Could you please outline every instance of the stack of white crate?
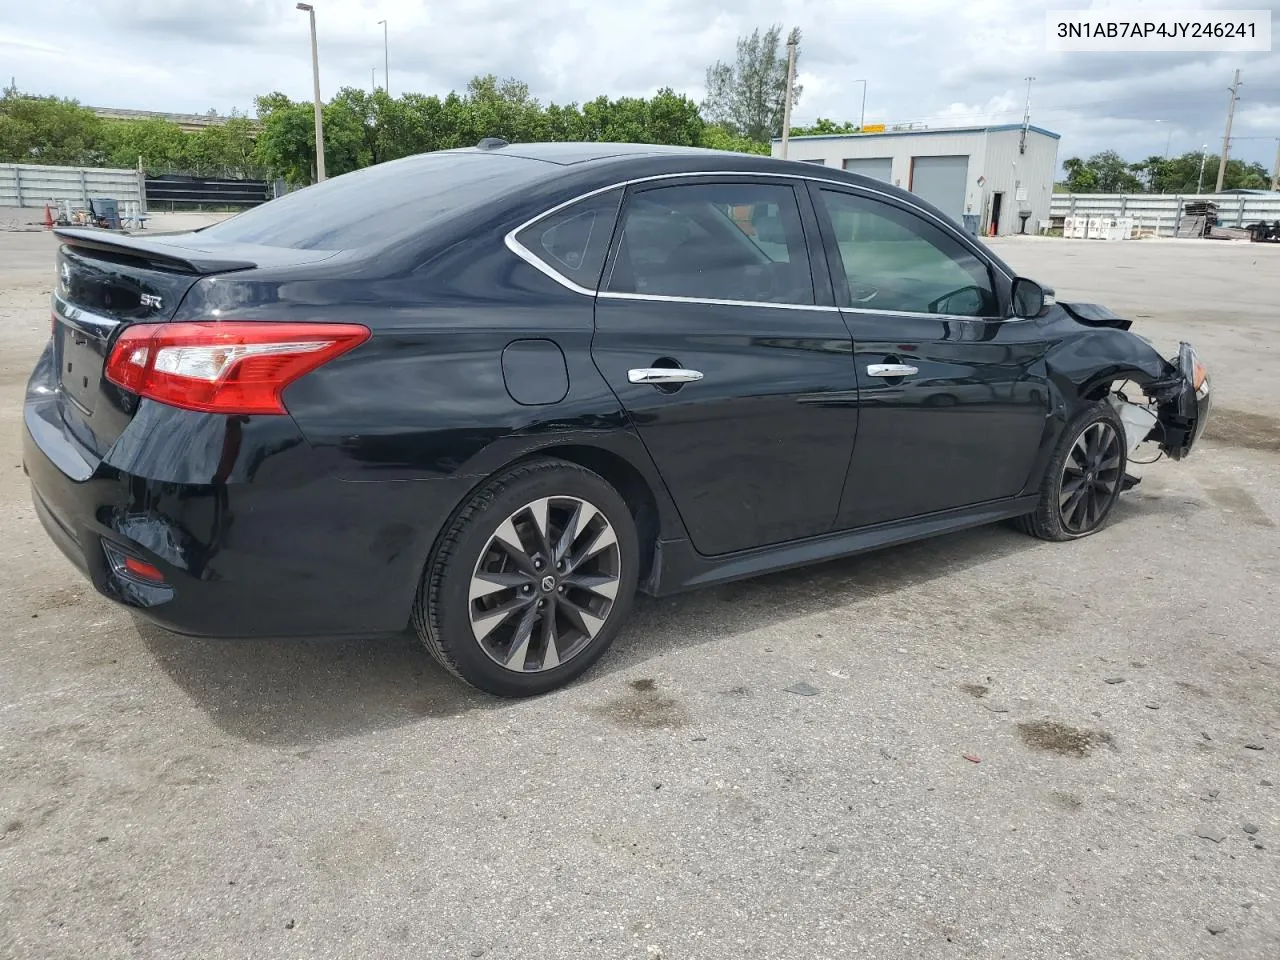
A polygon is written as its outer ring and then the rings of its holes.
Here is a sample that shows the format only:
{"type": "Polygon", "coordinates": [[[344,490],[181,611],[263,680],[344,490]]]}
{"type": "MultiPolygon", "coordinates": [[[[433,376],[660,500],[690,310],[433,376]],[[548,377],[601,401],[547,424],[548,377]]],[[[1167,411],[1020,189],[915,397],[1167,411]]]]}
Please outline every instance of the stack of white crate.
{"type": "Polygon", "coordinates": [[[1127,240],[1132,236],[1134,221],[1132,217],[1096,217],[1068,216],[1064,218],[1063,238],[1076,239],[1127,240]]]}

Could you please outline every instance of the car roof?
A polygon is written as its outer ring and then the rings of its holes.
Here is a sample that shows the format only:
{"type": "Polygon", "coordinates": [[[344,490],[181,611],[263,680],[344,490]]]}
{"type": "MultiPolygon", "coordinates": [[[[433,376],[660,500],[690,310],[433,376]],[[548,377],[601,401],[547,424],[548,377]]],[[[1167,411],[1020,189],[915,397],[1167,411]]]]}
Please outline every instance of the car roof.
{"type": "Polygon", "coordinates": [[[542,142],[507,144],[499,140],[489,140],[476,147],[460,148],[441,152],[494,156],[539,161],[548,165],[546,176],[539,179],[564,181],[591,180],[612,176],[622,179],[668,174],[717,172],[789,175],[847,183],[918,200],[907,192],[874,178],[808,162],[786,160],[772,156],[686,146],[631,143],[585,142],[542,142]]]}
{"type": "Polygon", "coordinates": [[[602,142],[535,142],[465,148],[453,152],[495,153],[563,165],[567,165],[625,157],[668,155],[697,155],[701,154],[722,155],[726,152],[693,147],[649,144],[602,142]]]}

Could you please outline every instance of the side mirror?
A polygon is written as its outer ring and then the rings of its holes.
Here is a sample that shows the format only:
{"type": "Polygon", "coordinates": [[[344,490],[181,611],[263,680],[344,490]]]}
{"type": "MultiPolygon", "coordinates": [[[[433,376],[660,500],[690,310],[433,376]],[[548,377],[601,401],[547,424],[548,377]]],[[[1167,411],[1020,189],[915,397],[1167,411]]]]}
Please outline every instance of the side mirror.
{"type": "Polygon", "coordinates": [[[1012,313],[1015,318],[1024,319],[1030,319],[1038,317],[1048,302],[1046,291],[1039,284],[1032,280],[1020,277],[1013,280],[1012,291],[1012,313]]]}

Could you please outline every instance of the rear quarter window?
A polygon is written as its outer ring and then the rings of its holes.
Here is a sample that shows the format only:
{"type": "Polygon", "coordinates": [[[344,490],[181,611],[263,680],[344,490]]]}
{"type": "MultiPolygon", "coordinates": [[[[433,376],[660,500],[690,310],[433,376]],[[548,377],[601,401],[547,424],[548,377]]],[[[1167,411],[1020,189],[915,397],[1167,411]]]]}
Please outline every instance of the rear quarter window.
{"type": "Polygon", "coordinates": [[[546,165],[536,161],[490,153],[440,153],[405,158],[370,167],[307,187],[200,231],[200,237],[218,241],[300,249],[347,250],[383,244],[413,235],[458,212],[523,189],[546,176],[546,165]]]}
{"type": "Polygon", "coordinates": [[[526,251],[556,273],[582,287],[592,290],[597,288],[610,243],[623,191],[619,188],[586,198],[546,216],[517,233],[515,239],[526,251]]]}

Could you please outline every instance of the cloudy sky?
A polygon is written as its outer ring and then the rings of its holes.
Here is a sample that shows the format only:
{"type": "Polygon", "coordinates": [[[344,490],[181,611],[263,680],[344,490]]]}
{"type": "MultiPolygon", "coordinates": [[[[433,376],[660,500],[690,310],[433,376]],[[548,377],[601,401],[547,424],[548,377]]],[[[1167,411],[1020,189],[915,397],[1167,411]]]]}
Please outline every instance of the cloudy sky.
{"type": "MultiPolygon", "coordinates": [[[[1020,120],[1028,75],[1032,77],[1032,122],[1063,134],[1060,159],[1112,147],[1130,159],[1172,152],[1220,148],[1232,70],[1240,68],[1244,82],[1233,133],[1233,155],[1272,165],[1280,132],[1280,53],[1056,53],[1045,50],[1045,12],[1050,9],[1118,7],[1134,9],[1280,9],[1280,0],[1227,0],[1223,3],[1149,0],[897,0],[875,3],[852,0],[442,0],[317,0],[322,92],[326,98],[343,85],[369,87],[371,67],[382,85],[382,18],[390,22],[390,92],[447,93],[480,72],[519,77],[544,101],[580,101],[600,95],[646,95],[665,85],[701,100],[706,66],[718,58],[731,59],[737,35],[776,21],[803,29],[799,76],[806,89],[794,117],[801,124],[820,116],[856,120],[867,79],[867,122],[919,122],[934,126],[1020,120]]],[[[186,112],[251,110],[254,94],[279,89],[300,100],[312,95],[307,18],[287,0],[0,0],[0,82],[13,76],[21,90],[72,97],[90,105],[186,112]]]]}

